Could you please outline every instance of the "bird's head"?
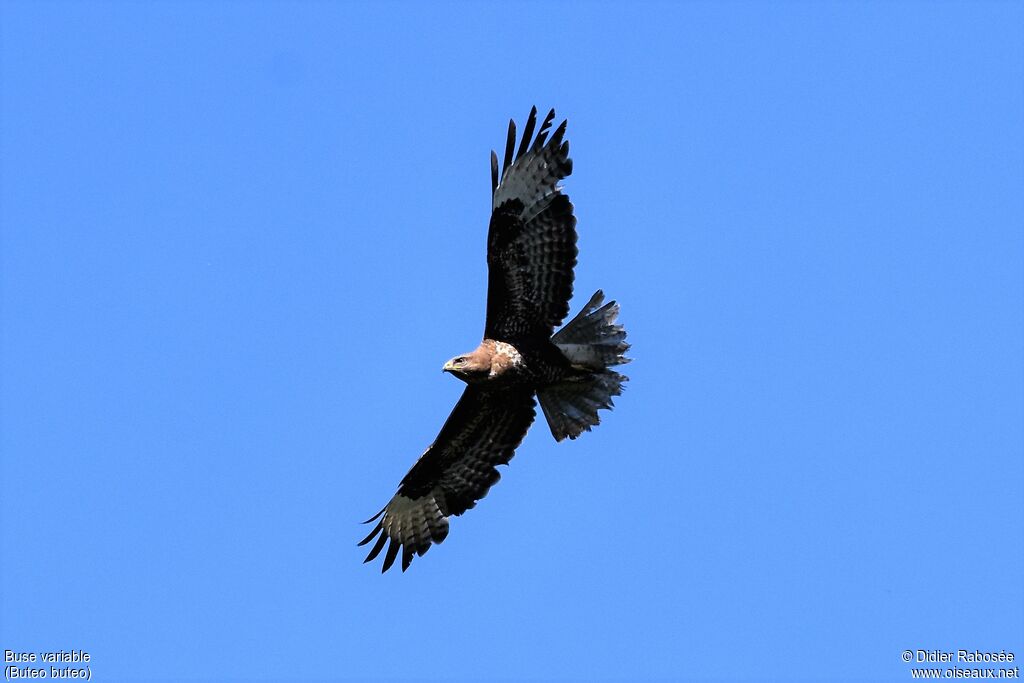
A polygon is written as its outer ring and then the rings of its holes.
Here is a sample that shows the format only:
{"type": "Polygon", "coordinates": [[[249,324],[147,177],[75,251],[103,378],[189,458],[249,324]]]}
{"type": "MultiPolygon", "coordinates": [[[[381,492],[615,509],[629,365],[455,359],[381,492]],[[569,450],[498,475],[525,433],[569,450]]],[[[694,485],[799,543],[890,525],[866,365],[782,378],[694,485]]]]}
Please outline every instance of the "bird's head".
{"type": "Polygon", "coordinates": [[[491,370],[490,357],[479,348],[473,352],[455,357],[446,362],[442,368],[443,372],[448,372],[467,383],[481,381],[487,378],[491,370]]]}

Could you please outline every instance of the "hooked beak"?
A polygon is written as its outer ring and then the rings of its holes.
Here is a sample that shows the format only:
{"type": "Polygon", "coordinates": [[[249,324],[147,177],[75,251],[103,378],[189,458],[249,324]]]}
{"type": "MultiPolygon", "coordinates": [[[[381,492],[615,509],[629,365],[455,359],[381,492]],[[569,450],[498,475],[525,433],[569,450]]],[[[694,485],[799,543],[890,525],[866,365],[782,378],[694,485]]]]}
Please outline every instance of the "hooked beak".
{"type": "Polygon", "coordinates": [[[443,366],[442,369],[442,373],[447,372],[451,372],[453,368],[451,361],[447,361],[443,366]]]}

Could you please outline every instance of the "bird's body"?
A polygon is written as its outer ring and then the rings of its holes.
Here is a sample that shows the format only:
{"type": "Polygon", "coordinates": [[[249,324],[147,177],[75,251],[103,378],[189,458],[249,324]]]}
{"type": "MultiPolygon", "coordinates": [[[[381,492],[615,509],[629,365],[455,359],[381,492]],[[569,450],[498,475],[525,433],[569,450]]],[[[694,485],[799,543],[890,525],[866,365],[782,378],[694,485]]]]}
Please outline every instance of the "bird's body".
{"type": "Polygon", "coordinates": [[[474,351],[455,358],[444,365],[444,370],[470,384],[487,384],[493,386],[529,386],[535,390],[576,374],[570,362],[555,345],[546,339],[542,341],[524,339],[507,341],[503,340],[484,339],[474,351]]]}
{"type": "Polygon", "coordinates": [[[534,419],[537,398],[555,440],[574,439],[600,422],[596,411],[609,408],[627,378],[608,368],[626,362],[626,331],[616,323],[618,308],[614,301],[604,304],[602,291],[595,293],[579,314],[555,334],[551,334],[567,314],[577,253],[574,208],[557,183],[571,173],[564,121],[545,144],[554,111],[546,115],[535,140],[536,108],[531,111],[519,149],[515,152],[515,125],[511,121],[500,179],[497,156],[492,152],[492,213],[488,235],[488,293],[484,339],[475,350],[449,360],[442,368],[468,385],[438,436],[401,481],[398,491],[385,508],[367,522],[378,522],[360,546],[378,538],[365,561],[372,561],[391,539],[382,570],[390,568],[401,550],[403,572],[416,554],[423,555],[433,543],[441,543],[448,533],[448,518],[471,509],[500,477],[496,465],[507,464],[534,419]]]}

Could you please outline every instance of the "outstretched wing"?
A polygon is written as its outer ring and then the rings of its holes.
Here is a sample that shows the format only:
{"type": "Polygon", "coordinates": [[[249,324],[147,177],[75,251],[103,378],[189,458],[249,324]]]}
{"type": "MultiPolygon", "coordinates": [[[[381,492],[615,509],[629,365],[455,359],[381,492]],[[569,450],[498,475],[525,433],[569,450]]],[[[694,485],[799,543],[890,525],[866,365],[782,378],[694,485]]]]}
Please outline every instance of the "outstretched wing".
{"type": "Polygon", "coordinates": [[[468,386],[436,438],[403,479],[396,494],[382,511],[366,522],[379,520],[371,533],[358,544],[363,546],[380,535],[364,562],[373,561],[390,539],[382,570],[388,571],[401,549],[403,572],[410,566],[414,554],[423,555],[433,543],[441,543],[449,532],[448,516],[461,514],[474,506],[501,477],[495,466],[508,463],[534,419],[534,400],[532,390],[519,388],[493,389],[468,386]]]}
{"type": "Polygon", "coordinates": [[[488,239],[488,258],[489,275],[485,338],[514,339],[529,335],[549,336],[567,315],[573,287],[573,271],[577,256],[575,220],[571,203],[557,183],[572,173],[568,142],[563,140],[567,121],[563,121],[547,141],[548,130],[555,115],[553,110],[545,117],[536,138],[532,139],[537,120],[535,106],[530,113],[518,151],[514,152],[517,132],[511,120],[500,180],[497,155],[491,153],[492,211],[488,239]]]}

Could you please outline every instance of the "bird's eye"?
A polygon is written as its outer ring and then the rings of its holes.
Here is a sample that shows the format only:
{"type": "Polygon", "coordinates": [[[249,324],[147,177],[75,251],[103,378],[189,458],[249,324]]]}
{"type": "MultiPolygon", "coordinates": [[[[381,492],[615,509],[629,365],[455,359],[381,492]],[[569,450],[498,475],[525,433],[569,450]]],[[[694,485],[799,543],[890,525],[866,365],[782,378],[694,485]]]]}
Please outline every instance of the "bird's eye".
{"type": "Polygon", "coordinates": [[[458,358],[454,361],[455,365],[463,365],[465,362],[465,358],[461,357],[459,358],[458,358]]]}

